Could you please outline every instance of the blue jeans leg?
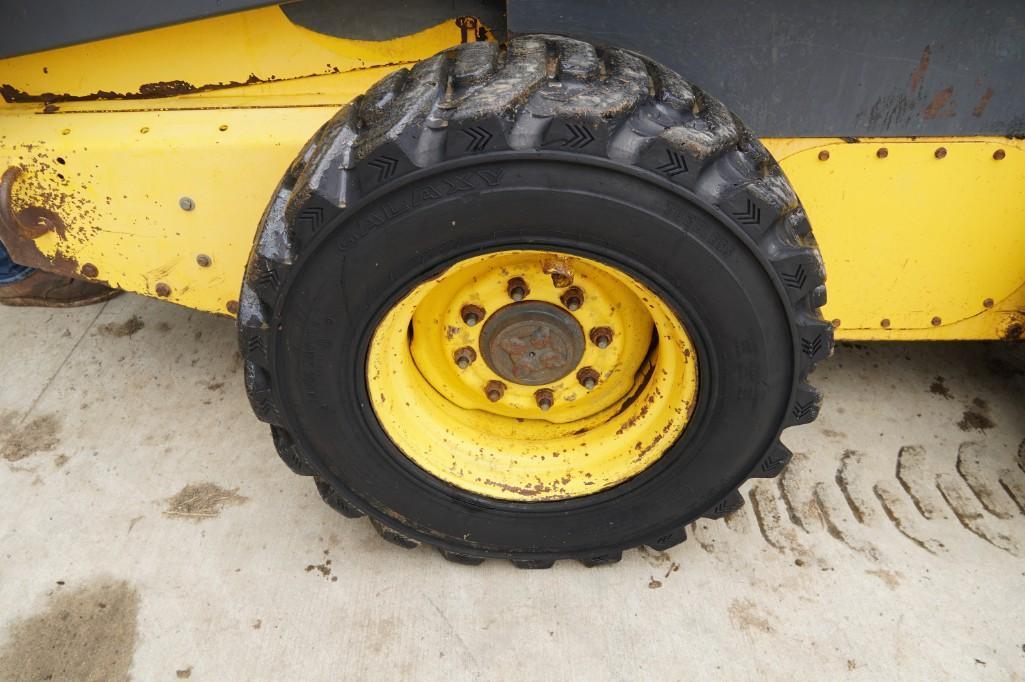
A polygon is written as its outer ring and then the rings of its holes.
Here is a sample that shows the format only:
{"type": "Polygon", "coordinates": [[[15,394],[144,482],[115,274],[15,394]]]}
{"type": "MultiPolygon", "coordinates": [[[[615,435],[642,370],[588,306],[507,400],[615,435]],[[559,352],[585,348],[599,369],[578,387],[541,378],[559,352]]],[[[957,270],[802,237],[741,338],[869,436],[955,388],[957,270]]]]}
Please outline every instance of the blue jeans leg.
{"type": "Polygon", "coordinates": [[[0,286],[17,282],[24,279],[34,272],[34,269],[14,263],[1,242],[0,244],[0,286]]]}

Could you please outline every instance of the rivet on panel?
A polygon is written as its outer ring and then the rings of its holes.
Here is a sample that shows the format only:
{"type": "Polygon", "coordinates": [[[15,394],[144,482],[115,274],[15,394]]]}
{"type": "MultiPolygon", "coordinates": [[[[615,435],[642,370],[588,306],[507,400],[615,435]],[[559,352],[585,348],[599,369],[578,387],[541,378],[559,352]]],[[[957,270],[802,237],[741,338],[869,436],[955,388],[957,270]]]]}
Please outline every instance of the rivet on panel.
{"type": "Polygon", "coordinates": [[[81,268],[81,272],[83,276],[90,278],[96,278],[98,275],[98,268],[93,264],[89,263],[85,263],[81,268]]]}
{"type": "Polygon", "coordinates": [[[825,161],[829,159],[830,157],[830,152],[827,150],[823,150],[818,153],[818,159],[821,161],[825,161]]]}
{"type": "Polygon", "coordinates": [[[934,154],[935,158],[939,159],[943,159],[947,155],[947,151],[945,147],[940,147],[935,150],[934,154]]]}
{"type": "Polygon", "coordinates": [[[934,316],[931,321],[932,326],[940,326],[942,323],[942,319],[938,316],[934,316]]]}
{"type": "Polygon", "coordinates": [[[219,126],[219,130],[222,132],[223,132],[228,130],[228,126],[225,124],[223,124],[219,126]]]}
{"type": "Polygon", "coordinates": [[[196,257],[196,261],[199,266],[205,268],[209,267],[212,263],[211,257],[205,254],[198,254],[196,257]]]}
{"type": "Polygon", "coordinates": [[[151,130],[147,127],[143,127],[141,128],[140,129],[140,133],[145,134],[146,134],[151,130]]]}
{"type": "Polygon", "coordinates": [[[833,327],[834,328],[839,328],[841,325],[841,320],[837,318],[832,320],[831,323],[833,327]]]}
{"type": "Polygon", "coordinates": [[[226,309],[229,313],[234,314],[238,314],[238,302],[234,300],[229,300],[226,304],[226,309]]]}
{"type": "Polygon", "coordinates": [[[1002,160],[1006,157],[1006,153],[1003,149],[999,149],[993,152],[993,160],[1002,160]]]}
{"type": "Polygon", "coordinates": [[[986,308],[992,308],[994,304],[994,302],[992,298],[986,298],[983,302],[983,306],[986,308]]]}
{"type": "Polygon", "coordinates": [[[155,293],[160,297],[166,297],[170,296],[171,292],[171,287],[167,284],[163,282],[158,282],[155,287],[155,293]]]}
{"type": "Polygon", "coordinates": [[[186,211],[190,211],[194,210],[195,206],[195,202],[191,198],[186,196],[179,199],[179,205],[181,209],[186,211]]]}
{"type": "Polygon", "coordinates": [[[880,325],[884,328],[888,328],[891,326],[891,322],[888,318],[883,318],[885,319],[882,319],[880,325]]]}
{"type": "Polygon", "coordinates": [[[888,157],[888,149],[885,147],[880,147],[876,153],[877,158],[884,159],[888,157]]]}

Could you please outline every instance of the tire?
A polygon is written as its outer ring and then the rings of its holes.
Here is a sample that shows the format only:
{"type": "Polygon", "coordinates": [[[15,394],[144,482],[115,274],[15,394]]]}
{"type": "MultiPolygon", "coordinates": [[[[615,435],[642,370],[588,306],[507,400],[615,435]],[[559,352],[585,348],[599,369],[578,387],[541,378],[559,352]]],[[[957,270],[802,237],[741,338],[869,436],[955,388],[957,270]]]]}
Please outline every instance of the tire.
{"type": "Polygon", "coordinates": [[[385,77],[321,128],[288,169],[262,219],[240,297],[239,329],[247,392],[257,417],[271,424],[281,456],[295,473],[313,475],[323,499],[347,517],[368,516],[384,538],[401,546],[435,545],[448,560],[467,563],[502,557],[523,568],[541,568],[568,557],[592,566],[618,561],[623,550],[643,544],[662,551],[684,540],[686,525],[699,517],[720,518],[744,503],[737,489],[747,478],[777,476],[791,457],[779,439],[782,429],[816,419],[821,396],[805,382],[815,363],[832,353],[832,327],[817,313],[825,298],[823,265],[799,200],[771,155],[724,106],[664,67],[634,54],[552,35],[513,38],[506,47],[483,42],[465,44],[385,77]],[[372,331],[399,297],[465,255],[505,248],[556,248],[617,265],[661,295],[685,321],[700,351],[702,386],[691,423],[655,464],[622,484],[586,497],[531,503],[494,499],[456,488],[422,471],[390,441],[371,409],[365,369],[372,331]]]}

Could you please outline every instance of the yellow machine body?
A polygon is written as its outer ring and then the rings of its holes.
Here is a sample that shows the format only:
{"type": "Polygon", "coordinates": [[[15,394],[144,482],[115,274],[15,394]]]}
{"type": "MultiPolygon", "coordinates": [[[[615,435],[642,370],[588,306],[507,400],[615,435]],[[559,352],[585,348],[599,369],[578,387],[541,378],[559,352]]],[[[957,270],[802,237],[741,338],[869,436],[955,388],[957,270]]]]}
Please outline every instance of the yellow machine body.
{"type": "MultiPolygon", "coordinates": [[[[293,25],[276,6],[0,61],[0,79],[6,104],[0,105],[0,236],[17,261],[57,272],[65,272],[205,311],[232,314],[257,225],[277,182],[304,143],[335,111],[393,69],[408,66],[466,38],[465,22],[450,21],[415,34],[378,42],[329,37],[293,25]]],[[[782,165],[807,210],[827,268],[829,301],[822,313],[834,322],[838,339],[1017,339],[1025,328],[1025,141],[1003,137],[867,139],[809,138],[762,140],[782,165]]]]}

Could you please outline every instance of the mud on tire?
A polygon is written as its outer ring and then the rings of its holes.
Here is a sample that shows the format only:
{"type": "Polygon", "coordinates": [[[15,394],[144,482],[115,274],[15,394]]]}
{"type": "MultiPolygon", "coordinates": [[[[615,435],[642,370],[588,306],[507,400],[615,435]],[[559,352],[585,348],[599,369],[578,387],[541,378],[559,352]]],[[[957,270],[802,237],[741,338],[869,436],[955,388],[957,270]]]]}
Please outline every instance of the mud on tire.
{"type": "MultiPolygon", "coordinates": [[[[247,393],[257,417],[270,424],[279,453],[294,473],[313,476],[324,500],[347,517],[368,516],[384,539],[407,548],[427,541],[451,561],[475,564],[488,557],[507,558],[523,568],[543,568],[564,557],[595,565],[618,561],[624,548],[644,544],[663,550],[685,539],[685,525],[698,516],[720,518],[744,503],[736,488],[748,477],[775,477],[791,458],[779,439],[782,429],[815,420],[821,397],[805,382],[815,363],[832,353],[832,329],[817,312],[825,302],[824,271],[806,216],[791,186],[770,154],[722,104],[666,68],[632,53],[554,36],[525,36],[501,46],[488,42],[467,43],[386,77],[340,111],[314,135],[285,174],[263,217],[246,273],[240,300],[239,331],[247,393]],[[765,286],[779,306],[780,330],[769,339],[738,339],[728,354],[765,355],[758,367],[778,367],[761,444],[753,451],[720,453],[733,464],[673,508],[658,509],[644,528],[611,539],[582,520],[579,533],[567,531],[564,542],[483,541],[441,529],[429,518],[399,514],[383,500],[384,480],[358,481],[345,476],[345,467],[323,455],[331,448],[359,449],[357,442],[334,444],[299,427],[303,384],[312,380],[289,369],[289,358],[322,352],[289,333],[309,317],[301,271],[326,248],[343,249],[389,220],[387,198],[432,172],[458,183],[452,170],[505,159],[521,164],[570,164],[582,174],[616,173],[673,200],[650,208],[726,260],[736,253],[760,267],[765,286]],[[672,208],[676,200],[697,206],[715,221],[714,228],[672,208]]],[[[454,514],[470,525],[487,503],[477,499],[454,514]]],[[[343,341],[357,345],[358,330],[335,330],[343,341]]],[[[488,188],[478,183],[462,199],[471,202],[488,188]]],[[[520,513],[497,504],[495,514],[520,513]]],[[[555,502],[541,513],[562,513],[555,502]]],[[[579,500],[562,511],[578,509],[579,500]]]]}

